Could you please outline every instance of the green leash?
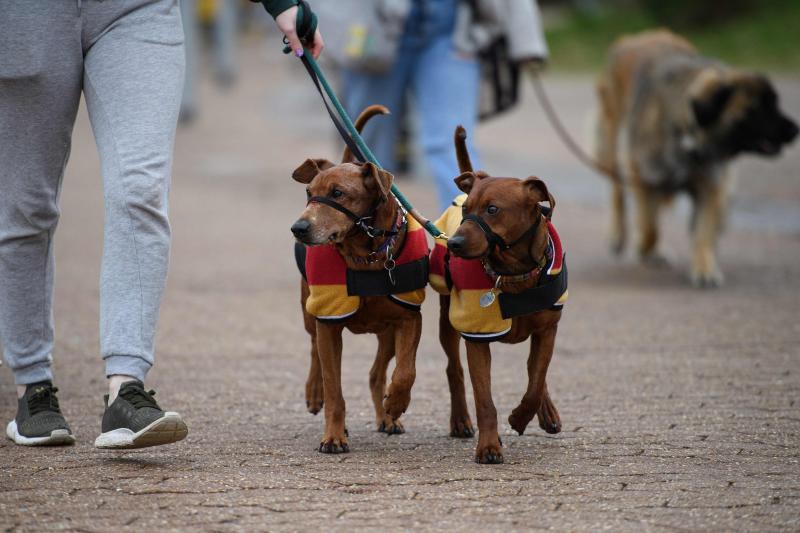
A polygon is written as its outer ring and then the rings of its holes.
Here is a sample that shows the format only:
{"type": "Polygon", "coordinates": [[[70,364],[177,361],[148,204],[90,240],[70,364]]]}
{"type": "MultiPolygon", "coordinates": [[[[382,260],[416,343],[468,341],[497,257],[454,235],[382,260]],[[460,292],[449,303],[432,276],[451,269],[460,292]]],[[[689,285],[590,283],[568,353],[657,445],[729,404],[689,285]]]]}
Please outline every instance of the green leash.
{"type": "MultiPolygon", "coordinates": [[[[368,161],[381,168],[380,164],[364,141],[330,85],[319,65],[304,45],[304,55],[300,58],[321,94],[324,103],[337,129],[344,140],[355,156],[363,161],[368,161]],[[325,95],[331,103],[337,116],[336,117],[325,99],[325,95]]],[[[393,184],[390,190],[405,210],[431,234],[434,238],[447,239],[447,235],[441,231],[428,219],[418,212],[397,187],[393,184]]],[[[303,42],[313,39],[317,24],[316,15],[311,11],[306,2],[301,0],[298,5],[297,24],[297,32],[303,42]]],[[[290,53],[291,49],[287,45],[284,49],[284,53],[290,53]]]]}

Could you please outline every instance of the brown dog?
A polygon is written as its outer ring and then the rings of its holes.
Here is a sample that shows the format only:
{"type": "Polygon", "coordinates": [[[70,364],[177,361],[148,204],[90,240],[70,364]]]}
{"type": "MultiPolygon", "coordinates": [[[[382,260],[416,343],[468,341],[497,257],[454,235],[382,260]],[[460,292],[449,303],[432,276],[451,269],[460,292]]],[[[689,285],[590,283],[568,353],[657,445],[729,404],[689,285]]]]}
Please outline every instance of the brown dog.
{"type": "MultiPolygon", "coordinates": [[[[695,206],[691,222],[692,245],[691,276],[694,285],[717,286],[724,280],[716,260],[716,244],[724,222],[730,183],[728,164],[737,155],[748,152],[772,157],[797,136],[798,126],[779,111],[777,94],[766,76],[732,68],[700,55],[688,41],[664,29],[621,38],[611,47],[607,66],[598,83],[600,110],[597,133],[596,154],[598,163],[626,181],[633,189],[636,202],[639,233],[638,251],[643,260],[660,259],[657,253],[659,208],[679,192],[688,192],[695,206]]],[[[625,197],[622,183],[616,182],[612,192],[612,250],[619,254],[626,244],[625,197]]]]}
{"type": "Polygon", "coordinates": [[[456,146],[461,174],[455,181],[468,196],[459,198],[436,223],[451,235],[446,244],[438,241],[431,260],[431,285],[441,293],[440,340],[448,359],[447,373],[451,395],[451,435],[470,436],[472,428],[467,411],[462,371],[459,359],[459,334],[465,338],[469,372],[474,392],[479,434],[475,460],[481,463],[503,463],[503,451],[497,428],[497,414],[491,395],[491,354],[489,342],[520,343],[531,338],[528,362],[528,387],[520,403],[509,416],[509,423],[521,435],[532,418],[538,415],[540,426],[549,433],[558,433],[561,427],[559,415],[548,393],[546,375],[552,355],[562,305],[566,299],[566,273],[560,241],[549,220],[555,203],[543,182],[535,177],[524,179],[490,177],[482,172],[473,172],[466,150],[464,130],[456,129],[456,146]],[[549,209],[539,202],[549,202],[549,209]]]}
{"type": "MultiPolygon", "coordinates": [[[[306,398],[309,411],[316,414],[325,405],[325,430],[318,450],[325,453],[349,452],[341,380],[342,334],[345,327],[354,333],[375,333],[378,338],[378,349],[369,377],[378,430],[391,434],[404,432],[399,418],[409,405],[411,389],[415,379],[415,358],[421,330],[420,305],[424,296],[428,267],[428,248],[422,228],[412,220],[407,218],[390,191],[392,175],[370,163],[354,163],[346,149],[343,161],[337,165],[325,160],[308,160],[292,173],[295,180],[306,185],[308,205],[291,229],[300,245],[298,265],[304,275],[300,292],[305,326],[311,337],[311,365],[306,388],[306,398]],[[387,365],[396,355],[396,365],[389,388],[385,388],[387,365]]],[[[356,123],[359,131],[371,116],[389,112],[381,106],[371,106],[361,114],[356,123]]]]}

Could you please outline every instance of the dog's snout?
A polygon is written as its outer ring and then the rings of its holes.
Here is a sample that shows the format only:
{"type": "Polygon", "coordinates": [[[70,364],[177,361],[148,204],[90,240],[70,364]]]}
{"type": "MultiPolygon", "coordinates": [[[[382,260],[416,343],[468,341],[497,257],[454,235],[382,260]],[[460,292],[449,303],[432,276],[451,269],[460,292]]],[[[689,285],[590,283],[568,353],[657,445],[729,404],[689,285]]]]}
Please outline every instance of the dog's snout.
{"type": "Polygon", "coordinates": [[[455,252],[459,251],[463,249],[465,244],[465,239],[463,236],[455,235],[448,239],[447,244],[448,249],[455,252]]]}
{"type": "Polygon", "coordinates": [[[291,230],[295,237],[300,238],[305,237],[309,234],[311,227],[310,221],[303,219],[299,219],[291,226],[291,230]]]}

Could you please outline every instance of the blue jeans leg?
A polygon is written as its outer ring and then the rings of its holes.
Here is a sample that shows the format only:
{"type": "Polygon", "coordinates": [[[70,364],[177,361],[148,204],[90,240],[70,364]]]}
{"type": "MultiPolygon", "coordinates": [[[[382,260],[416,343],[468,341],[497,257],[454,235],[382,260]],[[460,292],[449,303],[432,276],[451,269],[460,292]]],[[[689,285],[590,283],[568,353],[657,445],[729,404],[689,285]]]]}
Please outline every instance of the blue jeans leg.
{"type": "Polygon", "coordinates": [[[391,172],[396,169],[395,152],[400,126],[403,121],[405,96],[414,55],[412,50],[401,48],[392,68],[386,73],[376,75],[344,70],[342,79],[344,90],[344,105],[348,113],[354,120],[363,109],[369,105],[378,104],[386,106],[392,114],[373,118],[365,128],[362,136],[369,147],[382,166],[391,172]]]}
{"type": "Polygon", "coordinates": [[[480,168],[478,158],[471,141],[475,133],[479,93],[479,64],[475,58],[462,56],[454,48],[450,35],[435,38],[421,53],[416,63],[411,83],[419,112],[420,141],[423,152],[434,178],[441,206],[445,209],[460,192],[452,181],[460,174],[454,150],[453,134],[457,125],[463,125],[468,133],[468,145],[475,169],[480,168]]]}

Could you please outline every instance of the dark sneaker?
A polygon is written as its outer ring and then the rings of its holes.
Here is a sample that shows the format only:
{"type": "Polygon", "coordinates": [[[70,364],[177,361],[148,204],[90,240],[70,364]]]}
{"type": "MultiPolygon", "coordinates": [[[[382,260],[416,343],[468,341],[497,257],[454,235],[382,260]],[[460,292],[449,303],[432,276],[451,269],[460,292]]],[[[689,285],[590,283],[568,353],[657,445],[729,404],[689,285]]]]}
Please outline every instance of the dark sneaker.
{"type": "Polygon", "coordinates": [[[75,440],[68,425],[61,412],[56,394],[57,390],[49,380],[38,383],[27,385],[25,394],[18,401],[18,409],[16,418],[7,425],[7,436],[17,444],[33,446],[38,445],[64,445],[73,444],[75,440]]]}
{"type": "Polygon", "coordinates": [[[164,412],[154,400],[155,390],[146,391],[141,381],[131,381],[123,384],[115,401],[108,406],[108,394],[104,398],[106,406],[102,421],[102,433],[95,441],[95,448],[121,449],[140,448],[177,442],[185,438],[188,432],[187,426],[177,412],[164,412]]]}

